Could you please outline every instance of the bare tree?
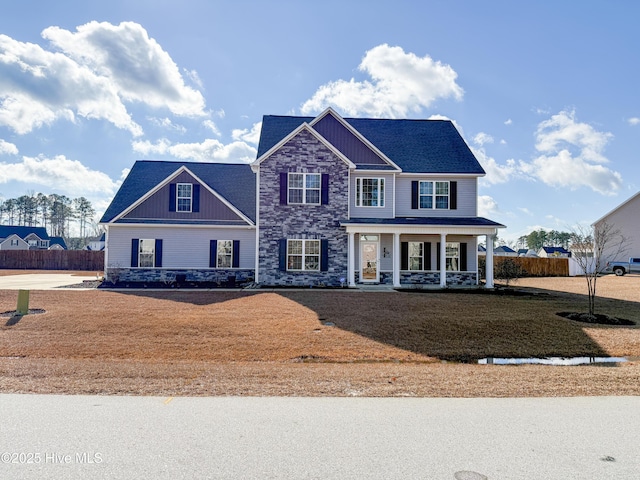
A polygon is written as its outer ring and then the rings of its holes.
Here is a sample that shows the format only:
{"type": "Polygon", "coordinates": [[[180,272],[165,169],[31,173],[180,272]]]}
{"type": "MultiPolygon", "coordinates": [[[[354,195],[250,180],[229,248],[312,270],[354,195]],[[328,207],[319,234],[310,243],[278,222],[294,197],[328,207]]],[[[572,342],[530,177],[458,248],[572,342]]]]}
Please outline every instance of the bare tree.
{"type": "Polygon", "coordinates": [[[571,246],[572,256],[586,279],[588,288],[589,316],[595,316],[595,305],[597,278],[605,272],[608,263],[625,254],[628,249],[629,242],[619,229],[605,221],[588,227],[578,225],[572,229],[571,246]]]}

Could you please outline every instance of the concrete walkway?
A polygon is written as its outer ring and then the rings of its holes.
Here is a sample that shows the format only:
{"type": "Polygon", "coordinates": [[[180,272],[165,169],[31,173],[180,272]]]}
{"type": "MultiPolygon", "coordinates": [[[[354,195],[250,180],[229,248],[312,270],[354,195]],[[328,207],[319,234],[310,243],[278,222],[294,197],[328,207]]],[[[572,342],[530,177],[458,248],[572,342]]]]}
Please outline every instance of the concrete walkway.
{"type": "Polygon", "coordinates": [[[49,290],[71,285],[82,284],[84,280],[96,280],[96,276],[76,276],[69,274],[22,274],[20,275],[0,276],[0,290],[49,290]]]}

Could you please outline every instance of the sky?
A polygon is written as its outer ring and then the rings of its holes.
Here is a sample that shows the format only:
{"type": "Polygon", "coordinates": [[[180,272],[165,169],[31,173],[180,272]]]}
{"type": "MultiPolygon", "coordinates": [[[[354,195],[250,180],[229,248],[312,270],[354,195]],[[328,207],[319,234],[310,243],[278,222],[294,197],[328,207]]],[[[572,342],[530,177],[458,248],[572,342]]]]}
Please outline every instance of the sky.
{"type": "Polygon", "coordinates": [[[479,214],[508,226],[498,236],[508,242],[539,228],[569,231],[574,225],[589,225],[638,192],[640,185],[640,109],[637,19],[640,15],[640,2],[620,1],[563,0],[527,2],[502,1],[328,0],[321,1],[112,0],[108,2],[26,0],[4,4],[0,18],[0,200],[38,192],[88,198],[97,210],[97,221],[136,159],[208,162],[249,162],[255,159],[262,115],[316,115],[330,106],[345,117],[451,119],[488,174],[479,180],[479,214]]]}

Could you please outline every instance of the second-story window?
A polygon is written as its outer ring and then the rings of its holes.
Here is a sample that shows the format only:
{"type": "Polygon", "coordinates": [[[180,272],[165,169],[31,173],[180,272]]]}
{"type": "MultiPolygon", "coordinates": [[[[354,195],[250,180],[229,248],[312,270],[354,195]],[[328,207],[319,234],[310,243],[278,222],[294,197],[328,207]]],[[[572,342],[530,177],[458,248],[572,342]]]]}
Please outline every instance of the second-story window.
{"type": "Polygon", "coordinates": [[[424,209],[449,209],[449,181],[419,181],[419,208],[424,209]]]}
{"type": "Polygon", "coordinates": [[[384,207],[384,178],[356,178],[356,206],[361,207],[384,207]]]}
{"type": "Polygon", "coordinates": [[[321,174],[315,173],[289,173],[288,182],[288,204],[310,204],[319,205],[321,198],[321,174]]]}
{"type": "Polygon", "coordinates": [[[176,212],[192,212],[192,199],[193,185],[185,183],[178,183],[176,191],[177,192],[176,199],[176,212]]]}

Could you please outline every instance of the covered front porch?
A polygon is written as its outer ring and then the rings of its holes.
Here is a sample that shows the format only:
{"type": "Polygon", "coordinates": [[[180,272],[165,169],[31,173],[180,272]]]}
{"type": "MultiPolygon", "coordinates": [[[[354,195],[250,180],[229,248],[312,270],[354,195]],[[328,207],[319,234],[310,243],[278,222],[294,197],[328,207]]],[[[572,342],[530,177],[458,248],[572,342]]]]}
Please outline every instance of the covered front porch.
{"type": "Polygon", "coordinates": [[[348,285],[352,287],[364,284],[387,284],[397,288],[410,285],[434,286],[444,288],[455,286],[477,286],[480,282],[477,257],[478,242],[485,240],[487,252],[485,288],[493,288],[493,239],[501,225],[486,219],[474,217],[470,219],[451,218],[369,219],[354,219],[340,223],[346,228],[348,239],[348,285]]]}

